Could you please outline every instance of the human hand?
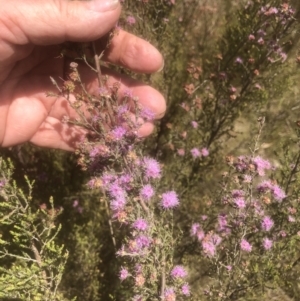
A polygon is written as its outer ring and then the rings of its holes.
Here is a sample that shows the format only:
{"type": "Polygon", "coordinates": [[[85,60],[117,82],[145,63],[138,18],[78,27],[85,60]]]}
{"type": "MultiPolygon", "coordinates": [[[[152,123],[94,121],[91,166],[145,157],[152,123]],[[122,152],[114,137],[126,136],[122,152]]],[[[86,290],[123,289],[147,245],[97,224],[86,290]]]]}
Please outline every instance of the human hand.
{"type": "MultiPolygon", "coordinates": [[[[70,1],[66,0],[0,0],[0,146],[7,147],[29,141],[39,146],[68,150],[72,151],[85,134],[83,129],[62,122],[63,116],[76,117],[75,113],[66,100],[46,96],[46,92],[56,90],[50,80],[50,76],[56,79],[63,78],[70,61],[60,56],[61,44],[66,41],[81,42],[95,41],[96,47],[101,45],[101,38],[115,26],[119,17],[121,8],[118,2],[113,0],[70,1]]],[[[150,73],[158,71],[163,65],[163,59],[160,53],[149,43],[121,30],[118,35],[114,35],[109,48],[105,53],[104,58],[108,62],[121,65],[137,72],[150,73]]],[[[103,71],[108,74],[116,81],[121,82],[120,92],[130,88],[133,95],[138,97],[141,104],[154,112],[158,118],[162,116],[165,110],[165,101],[162,95],[154,89],[135,80],[108,70],[103,71]]],[[[97,84],[97,75],[86,66],[80,66],[82,73],[82,80],[90,92],[95,91],[97,84]]],[[[152,123],[146,122],[141,127],[139,133],[142,137],[150,134],[154,127],[152,123]]]]}

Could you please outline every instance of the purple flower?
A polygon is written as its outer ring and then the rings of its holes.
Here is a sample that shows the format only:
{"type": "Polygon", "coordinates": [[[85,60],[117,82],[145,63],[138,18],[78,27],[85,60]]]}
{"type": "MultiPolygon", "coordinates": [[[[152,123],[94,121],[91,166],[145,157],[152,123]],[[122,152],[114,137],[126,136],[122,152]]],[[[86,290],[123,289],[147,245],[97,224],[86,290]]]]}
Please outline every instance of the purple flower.
{"type": "Polygon", "coordinates": [[[198,230],[196,234],[198,241],[202,241],[205,236],[205,234],[203,230],[201,229],[199,230],[198,230]]]}
{"type": "Polygon", "coordinates": [[[207,241],[203,240],[202,243],[202,247],[204,252],[208,257],[212,257],[214,256],[216,251],[216,247],[211,241],[207,241]]]}
{"type": "Polygon", "coordinates": [[[147,230],[148,226],[148,225],[147,221],[141,218],[137,219],[133,224],[133,227],[138,230],[143,231],[147,230]]]}
{"type": "Polygon", "coordinates": [[[240,64],[244,63],[243,62],[243,60],[239,57],[238,56],[235,60],[235,63],[240,64]]]}
{"type": "Polygon", "coordinates": [[[153,121],[155,118],[155,114],[151,109],[147,108],[143,108],[140,113],[140,116],[147,121],[153,121]]]}
{"type": "Polygon", "coordinates": [[[209,154],[209,150],[206,148],[202,148],[201,150],[201,154],[203,157],[207,157],[209,154]]]}
{"type": "Polygon", "coordinates": [[[198,148],[193,148],[194,149],[190,149],[192,150],[190,151],[192,156],[194,157],[192,158],[196,158],[201,156],[201,154],[198,148]]]}
{"type": "Polygon", "coordinates": [[[167,192],[162,194],[161,206],[165,209],[168,209],[173,208],[179,205],[179,202],[178,197],[175,191],[169,191],[167,192]]]}
{"type": "Polygon", "coordinates": [[[121,196],[118,197],[114,199],[110,202],[110,206],[113,211],[118,211],[123,210],[126,204],[126,202],[127,202],[125,197],[121,196]]]}
{"type": "Polygon", "coordinates": [[[178,265],[174,267],[171,272],[171,276],[175,278],[183,278],[187,276],[187,273],[183,266],[178,265]]]}
{"type": "Polygon", "coordinates": [[[202,247],[205,254],[209,257],[213,257],[215,254],[216,250],[216,246],[218,246],[221,242],[222,240],[220,236],[216,234],[210,235],[212,234],[209,234],[204,237],[206,238],[202,240],[202,247]]]}
{"type": "Polygon", "coordinates": [[[89,181],[87,184],[88,187],[92,189],[96,187],[95,183],[96,185],[96,179],[92,179],[90,180],[89,181]]]}
{"type": "Polygon", "coordinates": [[[106,186],[112,183],[116,178],[116,176],[112,174],[106,173],[104,173],[101,178],[101,182],[102,181],[104,186],[106,186]]]}
{"type": "Polygon", "coordinates": [[[128,105],[120,105],[119,107],[118,105],[117,111],[117,115],[121,122],[122,121],[126,121],[126,117],[129,113],[129,109],[128,105]]]}
{"type": "Polygon", "coordinates": [[[124,97],[133,98],[133,94],[132,90],[128,89],[127,88],[124,92],[124,97]]]}
{"type": "Polygon", "coordinates": [[[128,270],[125,268],[121,268],[120,272],[119,273],[119,277],[121,281],[126,280],[124,279],[128,278],[129,274],[128,270]]]}
{"type": "Polygon", "coordinates": [[[246,163],[246,158],[243,156],[239,156],[238,158],[238,162],[237,162],[234,164],[237,171],[242,172],[246,170],[248,166],[247,161],[246,163]]]}
{"type": "Polygon", "coordinates": [[[146,177],[149,178],[160,178],[161,176],[161,169],[159,164],[155,159],[147,157],[146,156],[143,160],[144,165],[144,169],[146,177]]]}
{"type": "Polygon", "coordinates": [[[179,149],[178,148],[177,153],[179,156],[184,156],[185,154],[185,150],[183,149],[179,149]]]}
{"type": "Polygon", "coordinates": [[[222,239],[219,235],[215,234],[214,233],[211,237],[211,242],[212,240],[213,244],[217,246],[221,243],[222,239]]]}
{"type": "Polygon", "coordinates": [[[114,140],[120,140],[126,135],[126,131],[127,132],[125,128],[121,126],[118,126],[114,128],[111,132],[111,134],[114,140]]]}
{"type": "Polygon", "coordinates": [[[114,183],[110,185],[109,184],[108,191],[111,197],[116,198],[121,197],[125,197],[126,193],[117,183],[114,183]]]}
{"type": "Polygon", "coordinates": [[[242,176],[244,177],[244,182],[247,183],[251,183],[252,179],[252,176],[250,175],[246,175],[242,176]]]}
{"type": "Polygon", "coordinates": [[[269,216],[265,216],[262,221],[261,224],[261,228],[265,231],[270,231],[270,229],[274,226],[274,222],[269,216]]]}
{"type": "Polygon", "coordinates": [[[124,174],[122,175],[118,178],[116,180],[119,185],[126,190],[130,190],[131,188],[131,187],[130,183],[132,182],[132,178],[130,174],[124,174]]]}
{"type": "Polygon", "coordinates": [[[149,184],[147,184],[143,186],[140,191],[140,195],[141,199],[146,200],[144,201],[149,201],[153,196],[154,195],[154,191],[153,187],[149,184]]]}
{"type": "Polygon", "coordinates": [[[191,124],[194,129],[198,128],[198,123],[195,121],[191,121],[191,124]]]}
{"type": "Polygon", "coordinates": [[[0,188],[4,187],[6,182],[4,181],[6,180],[0,180],[0,188]]]}
{"type": "Polygon", "coordinates": [[[282,237],[286,237],[287,235],[285,231],[283,230],[282,229],[279,233],[280,236],[282,237]]]}
{"type": "Polygon", "coordinates": [[[248,37],[248,40],[251,41],[255,40],[255,36],[252,34],[251,33],[248,37]]]}
{"type": "Polygon", "coordinates": [[[175,301],[176,299],[176,295],[173,288],[166,288],[164,292],[164,300],[167,301],[175,301]]]}
{"type": "Polygon", "coordinates": [[[135,267],[135,271],[137,274],[141,274],[142,272],[142,265],[140,264],[136,264],[135,267]]]}
{"type": "Polygon", "coordinates": [[[277,185],[273,185],[272,189],[271,189],[274,197],[278,202],[279,200],[279,202],[283,200],[286,196],[285,192],[277,185]]]}
{"type": "Polygon", "coordinates": [[[152,241],[152,239],[145,235],[141,235],[139,236],[135,239],[135,240],[137,244],[137,245],[140,249],[147,248],[149,247],[152,241]]]}
{"type": "Polygon", "coordinates": [[[260,37],[257,42],[259,43],[257,44],[263,45],[265,43],[263,38],[261,37],[260,37]]]}
{"type": "Polygon", "coordinates": [[[233,195],[231,196],[235,198],[242,197],[246,194],[245,193],[243,190],[232,190],[231,194],[233,195]]]}
{"type": "Polygon", "coordinates": [[[269,250],[271,249],[273,244],[272,240],[268,239],[269,238],[264,238],[263,241],[263,246],[265,250],[269,250]]]}
{"type": "Polygon", "coordinates": [[[136,19],[132,16],[128,16],[126,20],[129,25],[134,25],[136,23],[136,19]]]}
{"type": "Polygon", "coordinates": [[[283,52],[280,52],[279,54],[282,60],[282,62],[285,62],[287,58],[287,54],[283,52]]]}
{"type": "Polygon", "coordinates": [[[293,216],[289,215],[288,217],[288,221],[291,222],[295,222],[296,220],[293,216]]]}
{"type": "Polygon", "coordinates": [[[199,230],[200,226],[200,224],[198,223],[194,223],[193,225],[192,223],[191,230],[191,235],[194,236],[196,235],[198,230],[199,230]]]}
{"type": "Polygon", "coordinates": [[[272,166],[268,160],[265,160],[259,156],[256,157],[252,159],[252,163],[256,166],[257,171],[260,176],[264,176],[265,174],[265,170],[269,170],[273,167],[272,166]]]}
{"type": "Polygon", "coordinates": [[[183,286],[182,284],[181,290],[182,294],[186,296],[190,296],[190,288],[188,284],[184,284],[183,286]]]}
{"type": "Polygon", "coordinates": [[[236,199],[235,197],[234,202],[239,209],[242,209],[246,207],[246,204],[244,198],[240,197],[237,198],[236,199]]]}
{"type": "Polygon", "coordinates": [[[260,84],[256,83],[254,86],[256,89],[261,90],[262,88],[260,84]]]}
{"type": "Polygon", "coordinates": [[[91,159],[95,159],[97,157],[105,157],[109,155],[110,151],[108,147],[104,145],[99,145],[92,147],[92,148],[89,153],[89,155],[91,159]]]}
{"type": "Polygon", "coordinates": [[[99,94],[102,96],[109,96],[110,94],[108,90],[106,90],[108,89],[104,87],[100,87],[98,90],[99,94]]]}
{"type": "Polygon", "coordinates": [[[264,181],[257,186],[257,190],[261,193],[264,193],[270,191],[273,187],[273,186],[270,180],[266,180],[264,181]]]}
{"type": "Polygon", "coordinates": [[[251,252],[252,251],[252,247],[250,243],[245,239],[242,239],[240,244],[241,250],[248,252],[251,252]]]}
{"type": "Polygon", "coordinates": [[[218,222],[219,228],[218,226],[218,231],[226,231],[228,228],[227,215],[225,214],[220,214],[218,217],[218,222]]]}
{"type": "Polygon", "coordinates": [[[278,13],[278,9],[275,7],[270,7],[264,14],[268,16],[271,15],[277,14],[278,13]]]}
{"type": "Polygon", "coordinates": [[[265,36],[266,34],[266,32],[264,30],[260,29],[257,31],[258,36],[265,36]]]}

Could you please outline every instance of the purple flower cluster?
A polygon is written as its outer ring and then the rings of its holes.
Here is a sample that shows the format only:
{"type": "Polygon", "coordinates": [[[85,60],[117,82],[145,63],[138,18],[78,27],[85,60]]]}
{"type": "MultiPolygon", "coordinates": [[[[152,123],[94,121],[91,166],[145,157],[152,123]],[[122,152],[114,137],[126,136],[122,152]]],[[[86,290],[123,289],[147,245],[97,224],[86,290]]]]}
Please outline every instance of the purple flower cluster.
{"type": "Polygon", "coordinates": [[[183,266],[177,265],[179,266],[175,266],[171,271],[171,276],[174,278],[185,278],[187,275],[187,273],[183,266]]]}
{"type": "Polygon", "coordinates": [[[222,239],[219,235],[215,234],[211,234],[209,233],[203,238],[202,243],[203,252],[209,257],[214,257],[216,254],[216,247],[221,243],[222,239]]]}
{"type": "Polygon", "coordinates": [[[214,233],[208,232],[210,233],[205,234],[201,227],[198,223],[196,223],[192,225],[191,230],[191,235],[197,238],[198,241],[201,242],[202,247],[203,251],[208,257],[212,257],[215,256],[216,251],[216,247],[222,242],[222,238],[218,235],[214,233]]]}
{"type": "MultiPolygon", "coordinates": [[[[236,174],[232,182],[237,188],[229,191],[225,190],[230,185],[224,185],[225,195],[220,197],[220,204],[228,208],[221,207],[227,213],[219,213],[216,218],[209,219],[206,223],[207,218],[202,219],[205,226],[199,223],[192,224],[190,232],[192,237],[195,237],[201,244],[204,254],[209,258],[217,256],[217,252],[228,249],[228,236],[239,233],[242,237],[239,241],[239,249],[244,252],[244,257],[248,253],[252,252],[254,248],[259,246],[253,244],[245,237],[245,233],[250,234],[255,237],[256,233],[269,232],[274,229],[275,221],[266,213],[273,209],[269,205],[271,201],[269,198],[270,194],[277,202],[281,202],[286,196],[283,190],[273,181],[266,179],[257,185],[255,180],[266,175],[267,171],[273,170],[271,163],[259,156],[253,157],[240,156],[236,159],[232,157],[227,158],[227,162],[234,168],[236,174]],[[209,224],[211,231],[204,232],[203,228],[207,227],[209,224]]],[[[260,241],[260,247],[266,252],[273,248],[274,241],[270,238],[266,237],[262,238],[260,237],[253,241],[260,241]]],[[[296,221],[295,216],[296,209],[292,206],[288,208],[288,219],[291,223],[296,221]]],[[[230,267],[229,272],[232,268],[232,265],[225,265],[230,267]]],[[[224,173],[224,178],[228,175],[224,173]]]]}
{"type": "Polygon", "coordinates": [[[266,180],[262,182],[257,186],[257,188],[258,192],[263,193],[265,193],[270,192],[276,201],[281,202],[286,196],[285,192],[276,184],[273,184],[270,180],[266,180]]]}
{"type": "Polygon", "coordinates": [[[264,176],[265,174],[265,170],[270,170],[272,167],[271,163],[267,160],[264,159],[259,156],[256,157],[251,159],[252,163],[256,166],[257,173],[261,176],[264,176]]]}

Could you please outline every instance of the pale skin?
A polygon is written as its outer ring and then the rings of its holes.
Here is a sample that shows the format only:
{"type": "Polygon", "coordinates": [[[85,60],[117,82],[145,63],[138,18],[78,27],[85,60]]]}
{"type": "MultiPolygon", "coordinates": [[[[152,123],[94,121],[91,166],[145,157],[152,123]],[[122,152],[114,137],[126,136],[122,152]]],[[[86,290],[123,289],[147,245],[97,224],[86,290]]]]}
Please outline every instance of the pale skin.
{"type": "MultiPolygon", "coordinates": [[[[60,56],[61,44],[66,41],[79,42],[88,42],[95,41],[97,52],[101,53],[101,38],[116,25],[122,7],[116,2],[108,7],[108,0],[75,1],[63,0],[0,0],[0,146],[7,147],[23,143],[28,141],[39,146],[73,151],[80,140],[84,137],[85,133],[83,129],[62,122],[63,116],[76,117],[75,113],[64,99],[53,97],[46,97],[46,91],[56,91],[50,80],[50,76],[58,80],[66,77],[66,69],[71,61],[60,56]]],[[[113,37],[110,47],[105,53],[104,59],[108,62],[120,65],[137,72],[146,73],[155,73],[163,67],[163,58],[156,48],[147,42],[121,29],[118,34],[113,37]]],[[[164,97],[157,91],[151,87],[109,70],[103,70],[103,74],[110,74],[110,82],[116,81],[121,82],[120,93],[129,88],[133,95],[138,97],[140,103],[155,112],[157,118],[162,117],[166,109],[164,97]]],[[[79,69],[82,74],[82,79],[90,93],[94,93],[98,86],[97,75],[86,66],[82,64],[79,69]]],[[[142,136],[148,136],[153,130],[154,124],[145,121],[138,132],[142,136]]]]}

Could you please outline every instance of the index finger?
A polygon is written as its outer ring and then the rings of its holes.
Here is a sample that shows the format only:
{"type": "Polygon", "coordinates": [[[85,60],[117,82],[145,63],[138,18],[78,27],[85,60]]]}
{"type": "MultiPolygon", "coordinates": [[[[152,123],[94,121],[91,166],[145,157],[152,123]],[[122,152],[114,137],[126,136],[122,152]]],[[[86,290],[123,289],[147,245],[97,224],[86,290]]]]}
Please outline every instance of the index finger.
{"type": "MultiPolygon", "coordinates": [[[[152,73],[160,71],[164,67],[164,62],[162,54],[152,45],[148,42],[140,38],[121,29],[117,29],[110,43],[108,49],[105,50],[104,55],[104,60],[114,64],[122,66],[131,70],[135,72],[142,73],[152,73]]],[[[96,43],[96,47],[99,52],[104,48],[103,41],[99,40],[96,43]]]]}

